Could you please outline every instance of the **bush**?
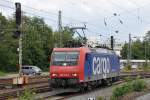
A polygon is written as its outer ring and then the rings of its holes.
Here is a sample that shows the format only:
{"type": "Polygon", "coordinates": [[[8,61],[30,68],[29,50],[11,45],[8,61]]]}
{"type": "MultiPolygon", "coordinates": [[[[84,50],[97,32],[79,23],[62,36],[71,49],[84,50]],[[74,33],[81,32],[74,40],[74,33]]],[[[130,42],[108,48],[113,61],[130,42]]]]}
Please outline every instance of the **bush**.
{"type": "Polygon", "coordinates": [[[132,83],[133,92],[134,91],[141,91],[145,89],[146,87],[146,82],[142,80],[138,79],[139,80],[134,80],[132,83]]]}
{"type": "Polygon", "coordinates": [[[96,100],[103,100],[105,99],[101,96],[99,96],[99,98],[98,96],[96,100]]]}
{"type": "Polygon", "coordinates": [[[123,80],[125,80],[127,82],[131,82],[133,80],[128,76],[126,77],[124,77],[123,80]]]}
{"type": "Polygon", "coordinates": [[[128,65],[124,67],[123,70],[123,71],[127,72],[131,71],[132,67],[131,69],[131,65],[128,65]]]}
{"type": "Polygon", "coordinates": [[[113,91],[113,95],[114,97],[118,97],[122,96],[127,93],[132,91],[132,87],[130,83],[127,83],[119,87],[116,87],[113,91]]]}
{"type": "Polygon", "coordinates": [[[117,97],[112,96],[111,95],[110,100],[119,100],[117,97]]]}
{"type": "Polygon", "coordinates": [[[129,81],[123,85],[115,88],[113,91],[113,97],[112,95],[111,100],[116,100],[116,98],[118,98],[130,92],[136,91],[140,91],[144,90],[147,86],[146,82],[142,80],[138,79],[137,79],[133,81],[129,81]]]}
{"type": "Polygon", "coordinates": [[[113,97],[118,97],[123,95],[122,88],[123,87],[116,87],[113,91],[113,97]]]}
{"type": "Polygon", "coordinates": [[[131,65],[127,65],[127,69],[129,70],[133,69],[131,67],[131,65]]]}
{"type": "Polygon", "coordinates": [[[25,90],[21,95],[20,94],[19,100],[34,100],[34,96],[35,94],[32,90],[26,89],[25,90]]]}

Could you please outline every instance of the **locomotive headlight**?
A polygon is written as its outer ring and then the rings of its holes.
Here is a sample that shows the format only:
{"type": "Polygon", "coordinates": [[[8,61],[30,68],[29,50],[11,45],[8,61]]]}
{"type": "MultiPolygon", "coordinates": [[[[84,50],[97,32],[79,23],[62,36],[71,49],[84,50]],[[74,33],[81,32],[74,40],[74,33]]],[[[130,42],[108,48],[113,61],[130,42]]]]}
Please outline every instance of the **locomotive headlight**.
{"type": "Polygon", "coordinates": [[[72,76],[77,76],[76,72],[75,74],[72,74],[72,76]]]}
{"type": "Polygon", "coordinates": [[[52,74],[52,76],[57,76],[57,74],[52,74]]]}

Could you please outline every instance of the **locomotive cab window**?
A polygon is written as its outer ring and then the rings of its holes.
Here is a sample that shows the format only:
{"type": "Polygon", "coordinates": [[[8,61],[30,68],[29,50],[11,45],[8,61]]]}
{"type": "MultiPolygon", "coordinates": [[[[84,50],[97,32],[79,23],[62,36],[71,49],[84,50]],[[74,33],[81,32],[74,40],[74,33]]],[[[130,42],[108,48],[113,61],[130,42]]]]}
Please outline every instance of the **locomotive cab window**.
{"type": "Polygon", "coordinates": [[[53,51],[52,58],[52,65],[57,66],[77,66],[78,65],[79,53],[78,51],[71,51],[65,52],[59,51],[55,51],[54,53],[53,51]]]}

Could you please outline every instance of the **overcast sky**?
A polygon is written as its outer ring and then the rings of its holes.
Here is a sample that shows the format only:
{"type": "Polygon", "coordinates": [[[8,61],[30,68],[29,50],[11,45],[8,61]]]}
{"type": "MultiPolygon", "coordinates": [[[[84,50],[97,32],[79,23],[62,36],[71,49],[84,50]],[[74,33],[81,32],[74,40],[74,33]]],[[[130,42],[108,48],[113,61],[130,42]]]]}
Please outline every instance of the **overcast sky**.
{"type": "Polygon", "coordinates": [[[25,15],[32,16],[37,16],[43,18],[49,26],[51,26],[55,31],[57,28],[58,24],[58,11],[61,10],[62,12],[62,25],[64,26],[68,25],[69,26],[84,26],[85,23],[87,27],[87,30],[85,30],[85,33],[88,38],[96,40],[100,39],[100,34],[102,35],[101,40],[105,40],[106,39],[111,35],[115,37],[117,41],[128,41],[128,34],[131,33],[133,37],[136,36],[140,37],[144,36],[147,31],[150,30],[150,0],[0,0],[0,12],[1,12],[5,15],[11,17],[15,10],[10,8],[15,8],[14,4],[12,3],[16,2],[20,2],[22,5],[22,11],[23,9],[25,15]],[[31,8],[36,8],[34,9],[31,8]]]}

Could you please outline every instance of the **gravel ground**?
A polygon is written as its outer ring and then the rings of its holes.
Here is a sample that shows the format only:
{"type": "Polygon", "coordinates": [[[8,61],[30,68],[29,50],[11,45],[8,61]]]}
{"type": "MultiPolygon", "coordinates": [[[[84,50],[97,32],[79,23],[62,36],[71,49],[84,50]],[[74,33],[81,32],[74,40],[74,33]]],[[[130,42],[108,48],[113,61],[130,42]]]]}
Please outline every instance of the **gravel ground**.
{"type": "MultiPolygon", "coordinates": [[[[109,100],[109,99],[112,94],[113,86],[112,87],[104,88],[102,88],[98,90],[88,93],[78,96],[76,96],[66,99],[69,100],[88,100],[88,98],[93,98],[100,97],[100,96],[105,98],[105,100],[109,100]]],[[[148,94],[137,98],[137,100],[150,100],[150,94],[148,94]]],[[[148,79],[146,79],[146,81],[150,87],[150,78],[148,79]]]]}
{"type": "MultiPolygon", "coordinates": [[[[112,87],[108,87],[106,88],[102,88],[98,90],[89,92],[89,93],[84,94],[79,96],[75,96],[67,99],[65,100],[88,100],[89,98],[95,98],[101,96],[105,98],[107,99],[105,100],[109,100],[109,98],[112,94],[113,87],[112,89],[112,87]]],[[[93,99],[91,99],[91,100],[92,100],[93,99]]]]}
{"type": "Polygon", "coordinates": [[[144,95],[137,98],[136,100],[150,100],[150,93],[145,95],[144,95]]]}

